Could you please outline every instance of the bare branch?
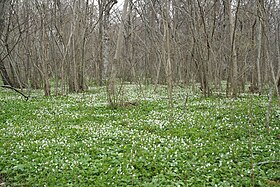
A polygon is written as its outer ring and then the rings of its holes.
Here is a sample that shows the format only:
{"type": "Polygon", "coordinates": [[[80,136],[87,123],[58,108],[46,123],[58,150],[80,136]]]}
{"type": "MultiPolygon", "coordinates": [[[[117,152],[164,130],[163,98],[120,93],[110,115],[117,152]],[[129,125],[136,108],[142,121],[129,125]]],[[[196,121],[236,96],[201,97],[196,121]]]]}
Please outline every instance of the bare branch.
{"type": "Polygon", "coordinates": [[[30,98],[17,89],[9,85],[1,85],[0,87],[9,89],[13,90],[18,93],[24,97],[27,102],[28,100],[30,98]]]}

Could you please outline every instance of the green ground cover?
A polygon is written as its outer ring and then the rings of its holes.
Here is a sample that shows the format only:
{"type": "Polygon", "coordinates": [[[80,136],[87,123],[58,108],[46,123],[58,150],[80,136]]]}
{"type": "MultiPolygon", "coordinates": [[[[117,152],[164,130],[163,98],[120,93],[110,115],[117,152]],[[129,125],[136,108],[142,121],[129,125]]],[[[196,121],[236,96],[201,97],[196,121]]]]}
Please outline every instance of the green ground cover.
{"type": "Polygon", "coordinates": [[[138,106],[131,106],[115,109],[110,108],[106,103],[105,89],[91,89],[88,93],[75,94],[63,97],[54,97],[44,98],[40,93],[32,94],[36,96],[26,101],[10,90],[0,90],[0,181],[6,186],[170,186],[252,186],[252,181],[257,186],[280,186],[280,163],[276,162],[280,160],[280,109],[273,100],[270,118],[270,134],[265,126],[268,102],[267,96],[244,95],[234,100],[223,97],[202,98],[201,96],[188,93],[188,98],[186,103],[186,90],[177,87],[174,92],[174,109],[169,109],[164,87],[155,92],[147,86],[143,91],[135,86],[126,86],[125,97],[138,102],[138,106]]]}

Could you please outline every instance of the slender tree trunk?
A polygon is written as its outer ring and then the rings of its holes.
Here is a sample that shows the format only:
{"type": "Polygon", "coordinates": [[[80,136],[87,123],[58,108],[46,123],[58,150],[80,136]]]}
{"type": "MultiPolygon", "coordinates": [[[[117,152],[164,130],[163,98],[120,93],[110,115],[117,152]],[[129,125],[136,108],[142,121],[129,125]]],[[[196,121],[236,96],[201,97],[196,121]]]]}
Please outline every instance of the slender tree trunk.
{"type": "Polygon", "coordinates": [[[207,31],[207,26],[205,20],[204,12],[202,6],[201,6],[199,1],[197,1],[198,3],[200,15],[203,26],[203,30],[205,37],[205,45],[207,48],[207,54],[206,58],[204,57],[203,56],[203,50],[200,46],[200,50],[201,52],[199,53],[201,57],[199,58],[204,59],[204,64],[202,65],[202,69],[201,80],[202,80],[201,84],[201,88],[203,93],[205,97],[208,96],[210,96],[210,91],[209,84],[210,80],[209,80],[211,76],[209,74],[210,70],[211,57],[212,59],[213,53],[211,47],[211,45],[208,32],[207,31]]]}
{"type": "Polygon", "coordinates": [[[100,87],[103,84],[103,80],[102,82],[103,76],[103,69],[104,53],[103,55],[104,47],[104,11],[104,6],[105,2],[101,0],[98,0],[99,17],[98,34],[98,39],[97,37],[98,43],[98,53],[96,71],[97,79],[97,83],[100,87]]]}
{"type": "MultiPolygon", "coordinates": [[[[5,26],[5,19],[4,19],[6,8],[7,10],[7,6],[6,4],[10,1],[8,0],[1,0],[0,3],[0,35],[1,37],[5,26]]],[[[6,85],[11,85],[11,81],[8,74],[7,70],[4,64],[4,61],[0,55],[0,72],[3,84],[6,85]]]]}
{"type": "MultiPolygon", "coordinates": [[[[228,81],[230,81],[231,85],[232,92],[232,96],[235,97],[237,96],[238,88],[238,68],[237,61],[236,42],[235,38],[236,36],[236,28],[238,12],[240,4],[240,0],[238,0],[235,15],[235,19],[233,19],[232,12],[231,0],[225,0],[224,3],[226,12],[225,12],[227,19],[228,32],[229,36],[230,45],[230,64],[231,70],[228,76],[229,76],[228,81]]],[[[229,84],[229,83],[230,82],[226,83],[229,84]]],[[[228,90],[227,90],[228,92],[230,91],[228,90]]]]}
{"type": "Polygon", "coordinates": [[[48,66],[47,58],[48,60],[48,43],[46,33],[45,27],[45,23],[42,18],[41,22],[42,24],[42,34],[41,49],[42,55],[41,59],[42,67],[43,76],[44,86],[44,90],[45,96],[50,96],[51,92],[50,87],[49,77],[48,66]]]}
{"type": "Polygon", "coordinates": [[[256,63],[257,71],[257,83],[258,91],[260,94],[262,90],[261,73],[261,59],[262,41],[262,36],[263,32],[262,19],[263,19],[262,12],[263,1],[262,0],[258,0],[257,5],[258,18],[258,32],[257,55],[256,63]]]}
{"type": "Polygon", "coordinates": [[[166,0],[165,2],[164,13],[164,33],[163,38],[164,36],[163,43],[163,54],[164,60],[166,65],[165,66],[166,75],[167,83],[167,88],[169,101],[169,105],[171,108],[173,104],[172,93],[172,89],[173,85],[172,78],[172,71],[171,58],[170,39],[170,22],[169,18],[170,14],[170,0],[166,0]]]}
{"type": "Polygon", "coordinates": [[[111,67],[111,74],[108,87],[108,99],[111,106],[116,107],[117,101],[116,85],[117,71],[117,67],[120,63],[121,57],[121,50],[123,47],[124,28],[124,23],[126,19],[127,16],[128,0],[125,0],[124,3],[123,8],[122,17],[119,30],[118,33],[118,35],[116,47],[114,58],[111,67]]]}
{"type": "Polygon", "coordinates": [[[41,74],[43,82],[44,88],[44,92],[45,96],[50,96],[51,93],[49,76],[48,63],[48,48],[49,44],[47,32],[46,27],[46,20],[47,4],[43,4],[45,3],[43,1],[41,5],[37,7],[38,12],[40,15],[40,28],[41,26],[40,35],[40,41],[37,43],[39,43],[37,47],[38,55],[39,57],[40,67],[37,67],[41,74]]]}
{"type": "Polygon", "coordinates": [[[236,42],[236,32],[238,17],[238,13],[240,2],[240,0],[238,0],[237,9],[235,13],[236,14],[235,16],[234,23],[232,19],[231,21],[231,25],[232,23],[231,30],[231,43],[232,47],[231,48],[232,52],[231,53],[232,71],[232,80],[233,94],[232,92],[233,97],[236,97],[238,92],[238,66],[237,59],[236,42]]]}
{"type": "Polygon", "coordinates": [[[276,40],[277,48],[276,46],[277,52],[277,57],[278,55],[277,59],[278,63],[278,68],[276,80],[276,89],[279,101],[279,106],[280,104],[280,33],[279,35],[280,31],[280,24],[278,21],[277,30],[279,32],[275,33],[277,34],[276,38],[277,42],[276,40]]]}

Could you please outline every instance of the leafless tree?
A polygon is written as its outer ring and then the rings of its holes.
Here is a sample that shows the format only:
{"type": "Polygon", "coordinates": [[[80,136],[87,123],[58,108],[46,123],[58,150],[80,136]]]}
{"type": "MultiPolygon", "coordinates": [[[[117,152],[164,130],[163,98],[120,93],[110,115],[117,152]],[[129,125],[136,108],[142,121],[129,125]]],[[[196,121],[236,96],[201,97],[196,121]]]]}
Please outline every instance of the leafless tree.
{"type": "Polygon", "coordinates": [[[51,94],[51,84],[55,94],[64,94],[83,91],[95,83],[100,86],[109,83],[108,93],[112,96],[109,100],[114,104],[116,93],[120,92],[115,86],[124,81],[152,84],[156,86],[164,83],[167,87],[168,96],[172,102],[172,88],[177,85],[184,86],[192,85],[194,91],[200,91],[206,97],[218,91],[227,91],[228,95],[235,97],[241,92],[267,92],[269,85],[273,83],[277,94],[280,99],[279,20],[279,1],[257,0],[253,1],[247,0],[232,1],[228,0],[190,1],[172,0],[168,1],[150,0],[128,0],[126,7],[118,8],[116,0],[69,0],[65,1],[57,0],[48,1],[36,0],[25,1],[13,0],[2,0],[0,4],[0,31],[1,59],[0,63],[1,77],[3,84],[21,88],[27,87],[34,88],[44,88],[46,96],[51,94]]]}

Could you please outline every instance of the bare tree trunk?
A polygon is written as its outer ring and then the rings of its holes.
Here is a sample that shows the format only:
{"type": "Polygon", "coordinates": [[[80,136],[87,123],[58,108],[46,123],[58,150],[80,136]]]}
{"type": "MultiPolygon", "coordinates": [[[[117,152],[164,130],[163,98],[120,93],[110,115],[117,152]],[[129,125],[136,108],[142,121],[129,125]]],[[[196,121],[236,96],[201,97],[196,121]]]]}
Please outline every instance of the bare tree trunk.
{"type": "Polygon", "coordinates": [[[69,92],[76,92],[78,91],[77,78],[77,66],[78,60],[76,52],[76,44],[78,28],[78,16],[77,14],[78,10],[78,5],[76,5],[80,2],[76,1],[73,1],[72,8],[71,24],[70,28],[72,35],[70,45],[70,51],[69,49],[70,54],[70,58],[68,62],[69,63],[68,68],[68,80],[69,92]]]}
{"type": "Polygon", "coordinates": [[[242,0],[238,0],[236,9],[234,22],[232,21],[231,20],[232,25],[231,34],[231,41],[232,49],[231,47],[232,53],[231,52],[232,64],[232,70],[233,72],[232,79],[233,77],[232,81],[233,93],[233,97],[236,97],[238,92],[238,85],[239,87],[238,80],[238,65],[237,60],[236,43],[236,32],[238,17],[240,2],[242,0]]]}
{"type": "Polygon", "coordinates": [[[109,44],[108,29],[110,12],[112,8],[117,2],[114,0],[98,0],[99,18],[98,39],[98,49],[97,70],[97,82],[99,86],[103,85],[103,80],[107,78],[108,73],[109,59],[109,44]]]}
{"type": "Polygon", "coordinates": [[[164,33],[163,38],[164,36],[163,43],[163,58],[166,65],[165,66],[166,75],[167,83],[167,89],[169,101],[169,106],[171,107],[173,106],[172,91],[173,84],[172,79],[172,72],[171,59],[170,40],[170,17],[170,1],[168,0],[166,0],[163,14],[164,20],[164,33]]]}
{"type": "Polygon", "coordinates": [[[213,56],[213,53],[211,48],[211,44],[209,39],[209,35],[206,28],[207,27],[206,24],[205,19],[204,12],[201,5],[200,4],[199,0],[197,1],[201,19],[203,27],[203,32],[205,32],[201,34],[205,35],[205,45],[207,48],[207,54],[206,58],[204,57],[203,56],[203,48],[202,50],[200,46],[200,50],[201,52],[199,54],[201,59],[205,59],[204,62],[204,63],[201,68],[201,89],[205,97],[208,96],[210,96],[210,90],[209,86],[210,78],[209,73],[211,57],[213,56]]]}
{"type": "MultiPolygon", "coordinates": [[[[5,26],[5,22],[4,18],[5,12],[7,8],[7,5],[6,4],[10,1],[8,0],[1,0],[0,3],[0,35],[1,37],[5,26]]],[[[2,58],[2,56],[0,56],[0,72],[2,80],[4,85],[11,85],[11,81],[9,77],[8,73],[4,64],[4,62],[2,58]]]]}
{"type": "Polygon", "coordinates": [[[278,31],[277,34],[276,38],[277,42],[276,40],[277,48],[276,46],[277,52],[277,57],[278,55],[277,59],[278,63],[278,68],[276,80],[276,89],[279,102],[279,107],[280,105],[280,33],[279,35],[280,31],[280,24],[278,21],[277,30],[278,31]]]}
{"type": "Polygon", "coordinates": [[[117,71],[117,67],[120,63],[121,57],[121,50],[123,47],[124,28],[124,23],[127,17],[128,0],[125,0],[124,3],[123,8],[122,17],[119,30],[118,33],[118,35],[116,47],[114,58],[111,67],[111,74],[108,87],[107,89],[108,98],[109,102],[112,107],[116,107],[117,101],[116,85],[117,71]]]}
{"type": "Polygon", "coordinates": [[[236,43],[236,39],[235,41],[236,33],[236,28],[238,12],[240,4],[240,0],[238,0],[235,15],[235,19],[233,19],[232,12],[232,8],[231,0],[224,0],[224,2],[227,18],[227,25],[229,29],[230,46],[230,54],[231,70],[230,72],[228,82],[230,79],[231,84],[232,94],[233,98],[237,96],[238,88],[238,67],[237,62],[236,43]]]}
{"type": "Polygon", "coordinates": [[[259,17],[258,18],[258,32],[257,55],[256,63],[257,71],[257,83],[258,91],[260,94],[262,90],[261,73],[261,59],[262,41],[263,28],[262,23],[263,16],[262,14],[263,0],[258,0],[257,5],[257,12],[259,17]]]}
{"type": "MultiPolygon", "coordinates": [[[[44,86],[44,90],[45,96],[50,96],[50,85],[48,69],[48,61],[47,63],[48,55],[48,43],[46,33],[45,24],[43,16],[41,18],[42,35],[41,42],[41,53],[43,53],[39,56],[41,56],[41,63],[43,75],[44,86]]],[[[43,11],[45,11],[44,9],[43,11]]]]}
{"type": "Polygon", "coordinates": [[[104,66],[103,65],[104,57],[103,53],[104,49],[104,43],[105,45],[104,38],[104,18],[104,6],[105,2],[101,0],[98,0],[99,18],[98,39],[98,55],[96,72],[97,76],[97,83],[100,87],[103,83],[103,80],[102,82],[103,76],[103,70],[104,66]]]}
{"type": "Polygon", "coordinates": [[[36,43],[39,45],[35,47],[37,47],[37,53],[39,57],[39,59],[40,65],[38,66],[37,67],[42,77],[44,88],[44,92],[45,96],[50,96],[50,92],[51,92],[50,88],[50,84],[48,66],[48,45],[49,45],[48,41],[48,37],[46,27],[47,8],[48,6],[42,2],[42,4],[39,4],[38,2],[37,8],[40,18],[39,20],[41,29],[39,33],[40,35],[40,41],[36,43]]]}

